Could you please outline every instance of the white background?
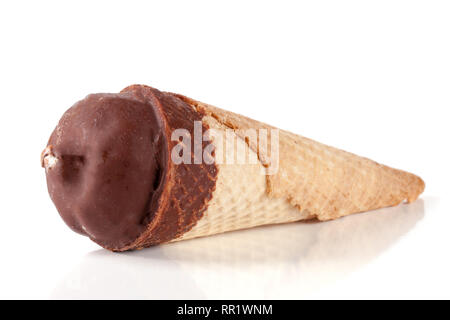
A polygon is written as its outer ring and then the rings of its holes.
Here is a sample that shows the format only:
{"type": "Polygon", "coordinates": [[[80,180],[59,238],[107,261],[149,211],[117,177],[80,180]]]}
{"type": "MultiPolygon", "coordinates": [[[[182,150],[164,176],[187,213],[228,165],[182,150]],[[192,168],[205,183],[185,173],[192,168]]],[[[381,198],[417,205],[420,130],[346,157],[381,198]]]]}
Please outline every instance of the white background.
{"type": "Polygon", "coordinates": [[[450,29],[450,1],[390,1],[178,1],[85,1],[1,1],[0,6],[0,136],[1,140],[0,213],[0,298],[450,298],[450,206],[448,202],[449,185],[450,29]],[[76,101],[93,92],[116,92],[136,82],[183,94],[257,119],[314,139],[420,175],[427,183],[425,192],[417,203],[353,216],[326,223],[314,224],[297,223],[237,232],[122,254],[110,253],[71,231],[62,222],[47,193],[44,170],[40,167],[39,156],[62,113],[76,101]]]}

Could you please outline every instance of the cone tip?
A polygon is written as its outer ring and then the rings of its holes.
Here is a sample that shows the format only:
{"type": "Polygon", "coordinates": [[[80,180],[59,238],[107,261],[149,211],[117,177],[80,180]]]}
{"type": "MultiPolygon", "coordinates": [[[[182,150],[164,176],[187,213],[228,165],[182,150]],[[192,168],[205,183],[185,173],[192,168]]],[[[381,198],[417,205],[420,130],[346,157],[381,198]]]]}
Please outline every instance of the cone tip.
{"type": "Polygon", "coordinates": [[[408,192],[408,196],[407,201],[409,203],[414,202],[424,191],[425,187],[425,183],[423,179],[416,175],[412,174],[411,173],[412,178],[413,178],[410,184],[410,192],[408,192]]]}

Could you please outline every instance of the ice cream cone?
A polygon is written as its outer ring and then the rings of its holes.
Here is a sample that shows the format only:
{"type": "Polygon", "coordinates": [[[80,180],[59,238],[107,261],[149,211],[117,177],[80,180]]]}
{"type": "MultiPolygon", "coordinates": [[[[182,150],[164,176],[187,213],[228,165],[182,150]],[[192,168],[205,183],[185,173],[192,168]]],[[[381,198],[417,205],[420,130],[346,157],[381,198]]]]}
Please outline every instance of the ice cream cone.
{"type": "Polygon", "coordinates": [[[306,138],[180,95],[159,91],[151,87],[136,85],[128,87],[118,94],[101,94],[89,96],[67,111],[56,128],[43,154],[42,163],[46,170],[50,194],[64,220],[74,230],[87,236],[104,247],[114,251],[123,251],[262,225],[311,219],[328,220],[355,213],[396,205],[404,201],[412,202],[424,191],[424,182],[413,174],[388,167],[350,153],[330,147],[306,138]],[[177,163],[173,158],[175,148],[186,144],[185,137],[197,134],[197,129],[201,129],[200,148],[201,161],[197,158],[196,145],[192,155],[182,152],[183,157],[194,161],[177,163]],[[267,133],[254,139],[249,138],[249,129],[267,133]],[[231,161],[241,153],[245,154],[245,162],[231,161]],[[226,132],[224,140],[214,135],[213,131],[226,132]],[[173,135],[178,129],[183,133],[177,140],[173,135]],[[211,145],[213,152],[204,153],[211,145]]]}

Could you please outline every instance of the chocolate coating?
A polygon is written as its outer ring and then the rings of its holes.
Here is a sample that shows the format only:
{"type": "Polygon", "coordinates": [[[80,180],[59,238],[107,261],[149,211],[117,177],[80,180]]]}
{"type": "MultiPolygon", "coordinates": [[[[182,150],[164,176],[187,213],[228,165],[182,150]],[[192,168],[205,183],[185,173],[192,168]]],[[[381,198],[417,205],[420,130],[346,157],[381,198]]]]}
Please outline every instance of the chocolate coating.
{"type": "MultiPolygon", "coordinates": [[[[78,102],[65,113],[51,136],[47,146],[42,155],[42,164],[46,169],[48,189],[51,197],[64,221],[72,230],[87,236],[102,246],[113,251],[123,251],[137,249],[170,241],[190,230],[203,215],[214,192],[218,169],[215,164],[174,164],[169,158],[169,152],[178,142],[170,139],[173,130],[183,128],[193,136],[195,120],[201,122],[204,115],[175,95],[142,85],[133,85],[116,94],[93,94],[78,102]]],[[[209,128],[202,123],[203,133],[209,128]]],[[[203,149],[210,142],[203,141],[203,149]]]]}
{"type": "Polygon", "coordinates": [[[167,155],[161,121],[153,108],[147,104],[134,98],[128,94],[93,94],[78,102],[64,114],[48,143],[51,148],[52,156],[56,158],[55,164],[47,170],[47,182],[50,195],[64,221],[73,230],[89,237],[100,244],[107,247],[118,248],[130,243],[138,237],[146,227],[144,221],[148,213],[156,208],[164,180],[167,155]]]}

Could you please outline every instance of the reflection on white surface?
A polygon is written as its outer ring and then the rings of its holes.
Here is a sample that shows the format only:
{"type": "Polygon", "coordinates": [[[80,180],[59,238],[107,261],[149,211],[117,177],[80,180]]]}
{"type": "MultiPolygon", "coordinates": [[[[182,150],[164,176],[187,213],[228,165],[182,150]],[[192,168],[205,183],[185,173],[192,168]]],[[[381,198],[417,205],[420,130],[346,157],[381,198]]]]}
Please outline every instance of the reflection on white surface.
{"type": "Polygon", "coordinates": [[[414,203],[351,216],[328,222],[319,222],[295,223],[257,228],[159,246],[134,252],[115,254],[102,249],[88,254],[77,268],[68,274],[54,291],[52,298],[144,298],[148,299],[183,298],[193,299],[212,298],[301,298],[363,266],[379,255],[413,227],[424,215],[424,200],[419,200],[414,203]]]}

